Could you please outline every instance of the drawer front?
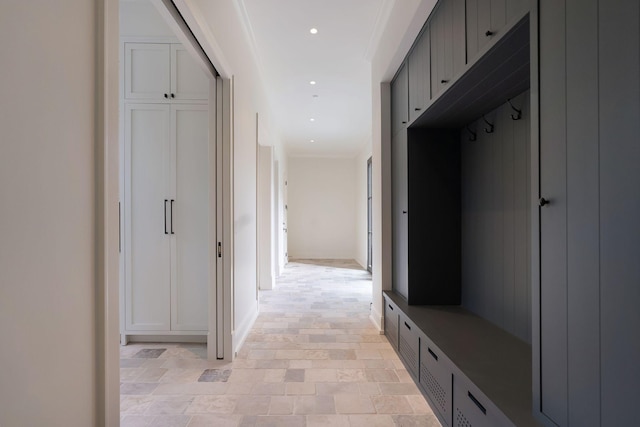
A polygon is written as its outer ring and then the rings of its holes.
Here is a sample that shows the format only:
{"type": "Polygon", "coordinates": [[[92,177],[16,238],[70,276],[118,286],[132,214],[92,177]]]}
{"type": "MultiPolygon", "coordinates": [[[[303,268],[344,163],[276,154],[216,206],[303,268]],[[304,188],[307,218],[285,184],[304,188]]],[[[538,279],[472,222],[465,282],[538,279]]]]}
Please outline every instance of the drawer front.
{"type": "Polygon", "coordinates": [[[497,408],[485,395],[463,376],[454,374],[453,387],[453,427],[514,427],[512,423],[497,408]]]}
{"type": "Polygon", "coordinates": [[[385,299],[384,314],[384,331],[387,338],[393,347],[397,350],[398,348],[398,309],[393,306],[387,299],[385,299]]]}
{"type": "Polygon", "coordinates": [[[421,340],[420,363],[420,378],[419,383],[435,405],[441,416],[446,421],[448,426],[451,425],[451,414],[453,398],[452,393],[452,371],[443,353],[438,349],[428,340],[423,337],[421,340]]]}
{"type": "Polygon", "coordinates": [[[419,348],[419,336],[417,327],[407,318],[402,314],[399,319],[400,320],[399,329],[400,330],[399,337],[399,352],[405,363],[409,372],[416,378],[418,378],[419,348]]]}

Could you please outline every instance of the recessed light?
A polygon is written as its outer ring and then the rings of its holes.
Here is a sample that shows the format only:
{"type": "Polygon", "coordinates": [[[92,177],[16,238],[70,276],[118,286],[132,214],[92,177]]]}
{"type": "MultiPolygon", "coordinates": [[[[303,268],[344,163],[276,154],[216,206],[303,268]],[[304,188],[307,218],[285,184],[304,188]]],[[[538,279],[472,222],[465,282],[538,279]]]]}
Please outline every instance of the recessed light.
{"type": "Polygon", "coordinates": [[[313,143],[316,141],[312,139],[311,138],[310,142],[313,143]]]}
{"type": "Polygon", "coordinates": [[[311,28],[310,31],[311,34],[317,34],[318,32],[319,31],[315,28],[311,28]]]}
{"type": "Polygon", "coordinates": [[[309,82],[311,86],[312,85],[315,85],[316,83],[316,81],[313,81],[313,80],[309,82]]]}
{"type": "Polygon", "coordinates": [[[316,120],[314,118],[310,118],[310,121],[313,122],[316,120]]]}
{"type": "Polygon", "coordinates": [[[315,94],[311,96],[314,98],[318,98],[318,96],[319,95],[315,94]]]}

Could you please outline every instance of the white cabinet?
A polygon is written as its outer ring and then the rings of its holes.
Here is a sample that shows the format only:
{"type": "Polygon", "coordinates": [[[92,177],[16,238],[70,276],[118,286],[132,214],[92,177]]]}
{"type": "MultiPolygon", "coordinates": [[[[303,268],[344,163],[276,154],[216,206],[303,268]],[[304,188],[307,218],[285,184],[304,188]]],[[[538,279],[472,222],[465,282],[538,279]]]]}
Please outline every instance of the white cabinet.
{"type": "Polygon", "coordinates": [[[205,72],[201,69],[188,51],[181,44],[155,43],[124,43],[124,96],[126,100],[152,101],[199,100],[208,100],[209,79],[205,72]]]}
{"type": "Polygon", "coordinates": [[[203,104],[125,103],[124,172],[124,242],[125,281],[124,285],[125,313],[124,335],[151,331],[166,333],[185,331],[202,334],[207,331],[208,314],[209,250],[208,246],[209,188],[209,167],[208,106],[203,104]]]}

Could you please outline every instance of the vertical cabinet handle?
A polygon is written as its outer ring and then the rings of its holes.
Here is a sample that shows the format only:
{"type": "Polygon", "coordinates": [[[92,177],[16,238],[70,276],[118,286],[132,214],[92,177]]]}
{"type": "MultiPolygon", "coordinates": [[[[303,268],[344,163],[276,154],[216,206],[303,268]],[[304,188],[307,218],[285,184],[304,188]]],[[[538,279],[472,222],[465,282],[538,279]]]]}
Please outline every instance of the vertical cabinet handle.
{"type": "Polygon", "coordinates": [[[171,230],[170,234],[176,234],[174,233],[173,224],[173,217],[174,219],[173,207],[175,200],[173,199],[172,198],[170,202],[171,214],[171,230]]]}
{"type": "Polygon", "coordinates": [[[167,204],[168,200],[166,198],[164,201],[164,234],[166,235],[168,234],[167,229],[167,204]]]}

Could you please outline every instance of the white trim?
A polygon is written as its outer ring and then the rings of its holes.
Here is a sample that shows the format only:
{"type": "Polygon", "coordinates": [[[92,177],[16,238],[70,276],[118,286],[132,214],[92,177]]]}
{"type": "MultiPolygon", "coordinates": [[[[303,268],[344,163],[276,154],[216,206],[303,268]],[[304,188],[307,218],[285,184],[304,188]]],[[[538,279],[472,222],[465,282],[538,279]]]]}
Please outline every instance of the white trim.
{"type": "Polygon", "coordinates": [[[246,340],[254,324],[257,319],[259,314],[259,310],[254,311],[256,312],[251,312],[247,315],[233,332],[233,353],[234,357],[236,356],[238,351],[239,351],[246,340]]]}
{"type": "Polygon", "coordinates": [[[232,77],[232,69],[221,48],[212,33],[206,19],[198,7],[194,4],[192,0],[172,0],[176,7],[200,44],[202,48],[213,64],[221,77],[228,79],[232,77]]]}
{"type": "Polygon", "coordinates": [[[120,36],[120,43],[150,43],[173,44],[184,44],[177,37],[157,36],[159,37],[147,36],[120,36]]]}
{"type": "Polygon", "coordinates": [[[382,0],[382,4],[380,6],[369,42],[364,55],[365,59],[370,62],[377,51],[383,34],[386,28],[392,10],[395,4],[395,0],[382,0]]]}
{"type": "Polygon", "coordinates": [[[380,333],[380,334],[384,334],[384,329],[383,331],[382,325],[384,324],[384,320],[382,314],[378,312],[374,304],[371,307],[371,313],[369,317],[370,321],[372,322],[374,326],[380,333]]]}
{"type": "Polygon", "coordinates": [[[119,243],[119,141],[120,137],[119,122],[119,56],[119,0],[100,0],[96,7],[96,152],[96,324],[96,344],[97,348],[96,375],[96,422],[98,426],[118,426],[120,421],[119,358],[119,255],[118,251],[119,243]]]}

